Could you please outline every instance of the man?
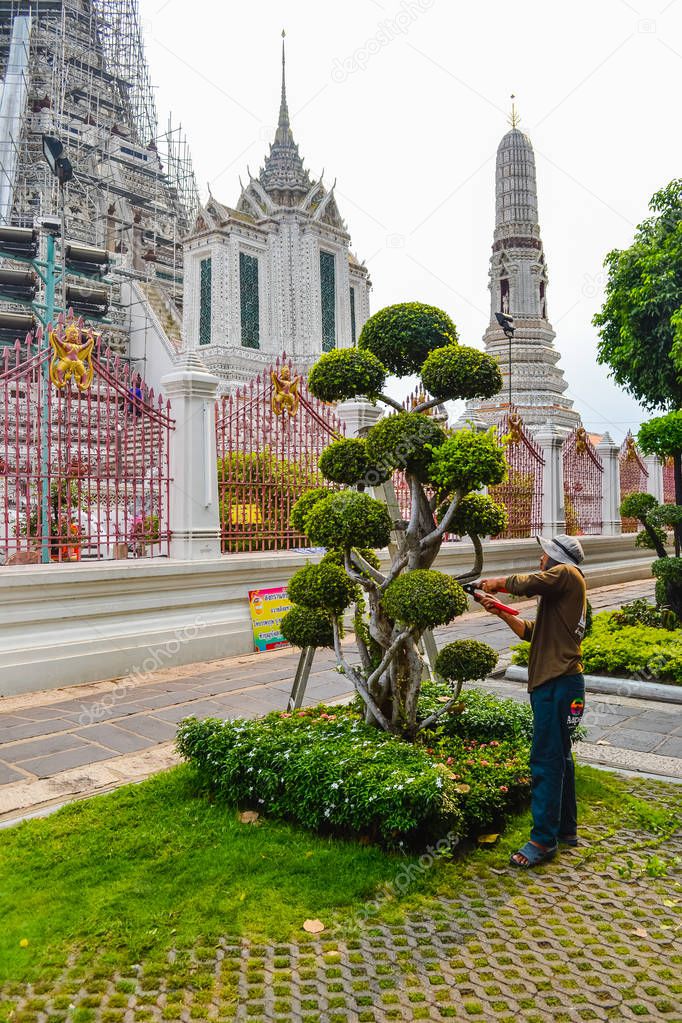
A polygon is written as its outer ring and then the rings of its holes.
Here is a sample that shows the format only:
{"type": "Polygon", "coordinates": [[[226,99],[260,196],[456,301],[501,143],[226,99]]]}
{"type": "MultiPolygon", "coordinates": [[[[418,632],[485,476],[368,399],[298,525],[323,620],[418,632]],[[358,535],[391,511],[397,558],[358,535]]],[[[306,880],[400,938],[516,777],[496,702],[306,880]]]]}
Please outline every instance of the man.
{"type": "Polygon", "coordinates": [[[581,658],[581,642],[585,632],[587,600],[584,578],[579,566],[585,558],[582,546],[576,538],[561,534],[551,539],[537,538],[542,550],[539,573],[481,580],[479,588],[487,594],[506,592],[521,596],[539,596],[536,621],[527,621],[496,608],[490,597],[481,597],[480,602],[486,610],[502,619],[520,639],[531,640],[528,683],[534,723],[531,757],[531,808],[533,823],[530,841],[510,857],[511,865],[522,868],[533,867],[554,857],[560,841],[572,846],[578,845],[574,765],[571,750],[571,735],[582,718],[585,692],[581,658]]]}

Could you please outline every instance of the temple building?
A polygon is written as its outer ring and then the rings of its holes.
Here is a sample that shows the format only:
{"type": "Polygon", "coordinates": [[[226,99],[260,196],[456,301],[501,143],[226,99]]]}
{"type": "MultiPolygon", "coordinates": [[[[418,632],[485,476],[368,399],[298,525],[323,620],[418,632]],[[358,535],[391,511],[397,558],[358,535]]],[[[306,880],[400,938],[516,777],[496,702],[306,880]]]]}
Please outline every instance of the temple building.
{"type": "Polygon", "coordinates": [[[325,351],[354,344],[368,315],[370,282],[366,267],[351,254],[349,233],[338,209],[333,186],[327,190],[321,177],[313,181],[305,168],[292,132],[287,103],[283,42],[281,97],[278,125],[271,148],[257,177],[250,174],[234,208],[222,204],[213,196],[200,208],[194,228],[184,243],[184,346],[199,349],[204,362],[223,382],[226,391],[246,381],[285,351],[303,372],[325,351]]]}
{"type": "Polygon", "coordinates": [[[527,426],[533,427],[550,422],[560,428],[572,429],[579,424],[579,415],[573,408],[573,402],[564,395],[568,385],[558,364],[560,356],[554,344],[555,333],[548,318],[547,307],[548,274],[540,233],[534,151],[529,138],[519,130],[516,110],[513,105],[510,130],[505,134],[498,146],[496,164],[495,225],[489,276],[491,301],[490,323],[484,335],[485,350],[497,359],[503,376],[503,390],[493,399],[469,401],[466,409],[487,422],[496,422],[509,406],[509,342],[496,318],[496,312],[513,317],[515,330],[511,346],[511,401],[527,426]]]}

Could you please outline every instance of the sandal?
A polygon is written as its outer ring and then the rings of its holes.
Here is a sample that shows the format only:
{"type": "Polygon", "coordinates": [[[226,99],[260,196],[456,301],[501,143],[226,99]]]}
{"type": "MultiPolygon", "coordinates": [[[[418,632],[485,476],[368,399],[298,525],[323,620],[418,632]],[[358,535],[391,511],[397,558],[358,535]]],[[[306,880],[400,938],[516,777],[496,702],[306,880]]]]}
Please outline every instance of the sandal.
{"type": "Polygon", "coordinates": [[[578,836],[576,835],[569,836],[567,835],[558,835],[558,841],[562,844],[572,847],[577,847],[579,843],[578,836]]]}
{"type": "Polygon", "coordinates": [[[556,856],[558,849],[557,845],[545,850],[541,849],[536,845],[529,841],[520,849],[515,853],[510,856],[510,865],[520,869],[528,869],[536,866],[544,862],[548,862],[556,856]],[[524,856],[526,863],[521,863],[513,858],[518,855],[524,856]]]}

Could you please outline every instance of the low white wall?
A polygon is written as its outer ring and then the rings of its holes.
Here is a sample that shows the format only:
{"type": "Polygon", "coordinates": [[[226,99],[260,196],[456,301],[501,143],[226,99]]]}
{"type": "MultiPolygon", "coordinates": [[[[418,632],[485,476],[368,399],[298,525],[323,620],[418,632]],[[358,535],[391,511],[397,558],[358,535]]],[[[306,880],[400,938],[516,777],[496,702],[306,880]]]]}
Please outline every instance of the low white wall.
{"type": "MultiPolygon", "coordinates": [[[[292,573],[310,558],[300,553],[233,555],[207,562],[170,561],[165,559],[38,566],[20,566],[0,569],[0,696],[119,677],[131,673],[251,652],[253,648],[247,593],[251,589],[285,585],[292,573]]],[[[651,554],[634,548],[634,536],[583,537],[587,558],[585,572],[591,587],[649,577],[651,554]]],[[[497,541],[486,545],[485,575],[499,575],[536,568],[539,550],[535,540],[497,541]]],[[[471,567],[473,551],[468,543],[445,544],[435,566],[454,575],[471,567]]]]}

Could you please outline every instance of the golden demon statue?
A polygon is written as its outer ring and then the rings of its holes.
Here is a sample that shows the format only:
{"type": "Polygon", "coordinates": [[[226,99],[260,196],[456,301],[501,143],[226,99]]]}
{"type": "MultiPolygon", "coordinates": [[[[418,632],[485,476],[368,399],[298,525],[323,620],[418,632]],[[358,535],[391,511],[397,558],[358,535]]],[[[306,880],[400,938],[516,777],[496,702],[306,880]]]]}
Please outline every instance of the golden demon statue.
{"type": "Polygon", "coordinates": [[[76,321],[68,322],[61,337],[55,330],[50,331],[49,337],[53,352],[49,373],[52,383],[58,388],[64,388],[73,377],[80,392],[88,390],[92,383],[94,373],[91,358],[96,339],[92,329],[82,329],[76,321]]]}
{"type": "Polygon", "coordinates": [[[271,376],[273,387],[271,406],[275,415],[279,416],[286,412],[291,417],[295,416],[299,410],[300,398],[298,391],[300,379],[297,375],[291,378],[291,371],[287,365],[283,365],[278,374],[275,370],[271,370],[271,376]]]}

